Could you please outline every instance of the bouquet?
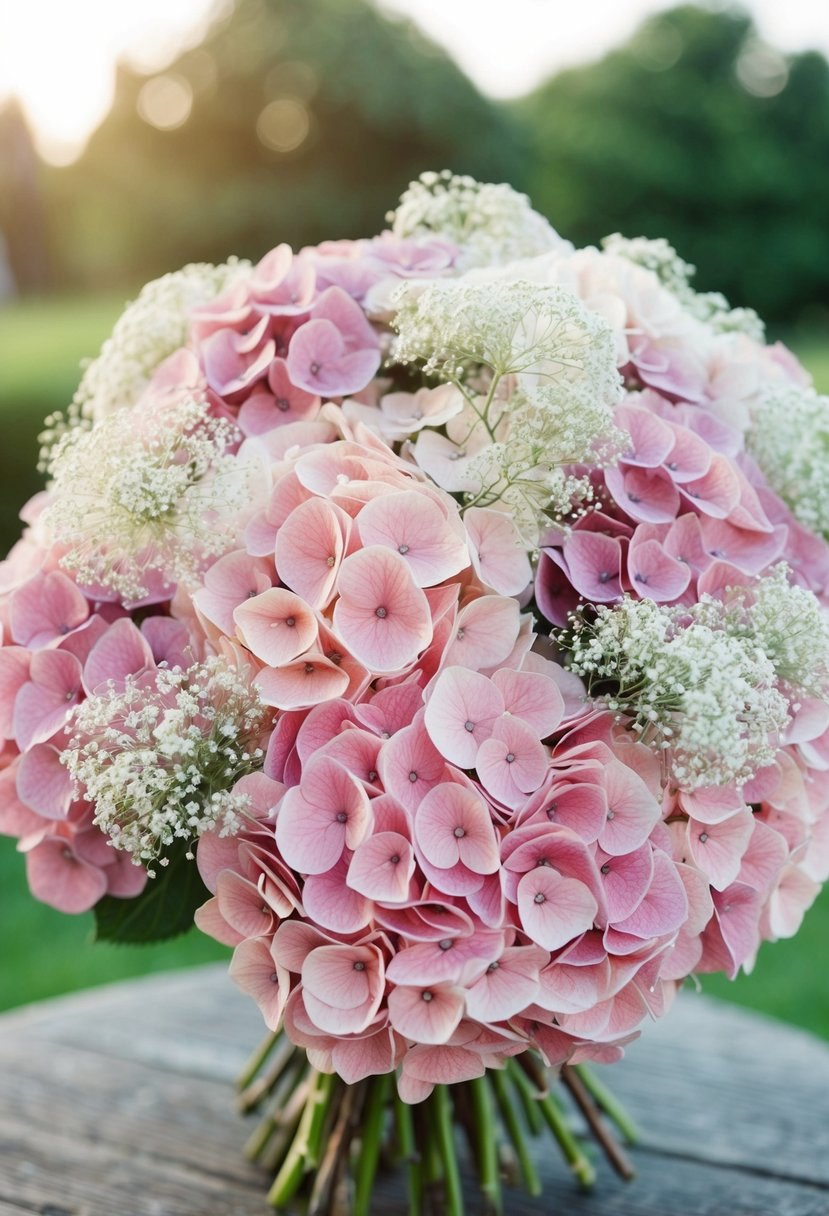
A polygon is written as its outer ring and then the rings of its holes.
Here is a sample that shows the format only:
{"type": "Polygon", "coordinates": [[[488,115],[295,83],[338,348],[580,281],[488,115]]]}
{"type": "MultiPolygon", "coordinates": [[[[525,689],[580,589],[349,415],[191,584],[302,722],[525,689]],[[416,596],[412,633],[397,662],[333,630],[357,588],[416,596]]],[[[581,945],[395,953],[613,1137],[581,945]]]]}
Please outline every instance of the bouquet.
{"type": "Polygon", "coordinates": [[[34,896],[70,914],[94,908],[100,938],[137,942],[198,928],[232,947],[231,978],[259,1004],[269,1034],[242,1080],[242,1107],[265,1106],[249,1152],[274,1170],[273,1206],[304,1194],[310,1213],[366,1212],[382,1150],[406,1167],[412,1210],[464,1211],[455,1130],[465,1131],[487,1211],[499,1211],[503,1176],[539,1192],[527,1133],[551,1132],[582,1182],[594,1171],[561,1098],[567,1091],[620,1172],[630,1170],[604,1119],[633,1130],[590,1064],[616,1061],[647,1020],[663,1015],[688,976],[751,969],[761,941],[792,935],[829,872],[829,472],[825,443],[829,405],[787,348],[765,344],[757,315],[691,288],[692,270],[664,240],[608,238],[601,248],[574,249],[512,189],[442,173],[413,182],[379,237],[270,251],[258,264],[192,265],[146,286],[86,370],[68,414],[49,419],[41,455],[49,486],[23,508],[24,534],[1,568],[0,727],[4,738],[0,830],[17,837],[34,896]]]}

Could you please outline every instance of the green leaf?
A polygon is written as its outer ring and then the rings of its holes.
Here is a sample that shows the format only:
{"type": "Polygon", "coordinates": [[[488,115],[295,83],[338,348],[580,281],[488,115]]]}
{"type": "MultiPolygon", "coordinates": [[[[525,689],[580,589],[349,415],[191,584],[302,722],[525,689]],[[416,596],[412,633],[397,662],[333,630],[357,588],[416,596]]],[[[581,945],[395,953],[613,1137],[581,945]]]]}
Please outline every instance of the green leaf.
{"type": "Polygon", "coordinates": [[[186,856],[187,846],[183,843],[168,854],[168,863],[165,867],[157,866],[157,876],[149,880],[143,892],[135,898],[125,899],[106,896],[95,905],[96,940],[132,944],[143,944],[166,940],[181,935],[192,927],[194,911],[210,896],[199,875],[195,861],[189,861],[186,856]]]}

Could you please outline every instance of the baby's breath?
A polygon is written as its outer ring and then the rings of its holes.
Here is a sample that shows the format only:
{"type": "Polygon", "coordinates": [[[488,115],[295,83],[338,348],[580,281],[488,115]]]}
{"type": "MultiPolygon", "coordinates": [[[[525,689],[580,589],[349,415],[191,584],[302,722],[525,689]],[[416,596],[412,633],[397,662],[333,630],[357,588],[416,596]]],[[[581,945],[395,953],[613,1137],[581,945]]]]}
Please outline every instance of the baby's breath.
{"type": "Polygon", "coordinates": [[[51,450],[67,431],[78,425],[87,426],[121,409],[133,406],[159,364],[186,343],[188,315],[191,309],[208,302],[250,271],[250,263],[233,258],[224,264],[195,263],[146,284],[136,299],[127,305],[97,357],[87,362],[80,384],[66,414],[57,413],[46,419],[41,437],[41,472],[48,468],[51,450]]]}
{"type": "Polygon", "coordinates": [[[463,271],[475,266],[500,265],[520,258],[536,256],[564,244],[546,219],[533,209],[528,198],[507,184],[480,183],[470,176],[456,175],[447,170],[442,172],[426,172],[405,191],[397,208],[386,217],[396,235],[403,237],[432,235],[445,238],[460,247],[458,265],[463,271]]]}
{"type": "Polygon", "coordinates": [[[61,756],[82,797],[94,806],[94,821],[115,847],[131,854],[136,863],[166,864],[163,854],[177,839],[192,844],[205,830],[218,830],[221,835],[235,834],[242,825],[248,806],[246,797],[232,791],[237,779],[261,767],[263,755],[259,742],[270,714],[246,674],[217,657],[185,669],[158,669],[153,677],[130,677],[123,688],[112,687],[84,701],[74,713],[72,740],[61,756]]]}
{"type": "Polygon", "coordinates": [[[62,437],[52,456],[53,485],[50,504],[42,520],[54,539],[65,549],[60,561],[82,584],[102,587],[128,600],[138,600],[147,595],[153,576],[169,585],[195,577],[205,560],[224,551],[234,539],[237,525],[234,517],[244,503],[244,470],[227,451],[239,436],[229,422],[207,416],[205,403],[190,397],[137,418],[123,410],[97,423],[91,430],[76,429],[62,437]]]}
{"type": "Polygon", "coordinates": [[[587,680],[593,696],[628,722],[641,739],[663,755],[673,782],[684,789],[744,782],[775,757],[779,736],[788,724],[788,704],[778,688],[774,664],[753,639],[727,632],[719,621],[715,626],[650,601],[626,598],[617,607],[599,607],[592,622],[575,615],[569,640],[569,668],[587,680]]]}
{"type": "Polygon", "coordinates": [[[829,539],[829,397],[805,388],[789,387],[769,390],[754,410],[746,439],[746,445],[772,487],[788,505],[796,517],[809,528],[829,539]]]}

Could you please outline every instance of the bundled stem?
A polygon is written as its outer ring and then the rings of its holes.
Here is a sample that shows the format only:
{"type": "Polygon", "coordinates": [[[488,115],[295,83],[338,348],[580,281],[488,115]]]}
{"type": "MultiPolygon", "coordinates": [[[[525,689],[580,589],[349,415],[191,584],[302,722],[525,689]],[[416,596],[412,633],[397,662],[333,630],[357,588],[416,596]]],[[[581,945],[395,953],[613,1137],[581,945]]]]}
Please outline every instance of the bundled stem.
{"type": "MultiPolygon", "coordinates": [[[[392,1075],[372,1076],[351,1086],[310,1066],[304,1052],[278,1034],[269,1036],[252,1057],[239,1080],[239,1107],[244,1111],[263,1106],[262,1120],[247,1144],[246,1155],[276,1174],[267,1200],[275,1210],[297,1202],[308,1216],[368,1216],[380,1164],[389,1161],[402,1165],[407,1179],[409,1216],[464,1216],[465,1209],[456,1131],[463,1128],[480,1191],[484,1216],[500,1216],[504,1209],[501,1185],[520,1181],[531,1195],[541,1195],[542,1187],[528,1138],[551,1133],[580,1184],[590,1186],[596,1172],[544,1067],[528,1050],[507,1062],[503,1070],[488,1069],[481,1077],[451,1085],[438,1085],[424,1102],[409,1107],[398,1097],[392,1075]]],[[[563,1066],[560,1075],[562,1085],[610,1164],[625,1179],[633,1176],[632,1166],[604,1120],[605,1114],[631,1142],[636,1130],[616,1098],[583,1066],[563,1066]]]]}

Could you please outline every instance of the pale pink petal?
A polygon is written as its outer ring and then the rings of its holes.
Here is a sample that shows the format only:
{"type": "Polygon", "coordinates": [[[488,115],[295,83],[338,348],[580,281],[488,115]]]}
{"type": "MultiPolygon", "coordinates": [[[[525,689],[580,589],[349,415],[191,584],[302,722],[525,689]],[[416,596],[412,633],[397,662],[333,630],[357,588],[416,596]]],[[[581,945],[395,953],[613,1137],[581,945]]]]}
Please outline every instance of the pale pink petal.
{"type": "Polygon", "coordinates": [[[473,565],[479,579],[501,595],[519,595],[527,587],[532,573],[528,555],[514,522],[507,514],[489,509],[472,507],[464,513],[464,522],[469,540],[473,565]]]}
{"type": "Polygon", "coordinates": [[[392,1026],[405,1037],[419,1043],[430,1044],[441,1044],[447,1042],[458,1025],[464,1012],[464,997],[461,990],[450,986],[429,988],[410,988],[394,987],[387,997],[389,1016],[392,1026]]]}
{"type": "Polygon", "coordinates": [[[515,807],[520,805],[525,795],[539,788],[548,770],[548,756],[531,727],[520,719],[506,715],[494,726],[492,735],[480,745],[475,765],[481,782],[491,795],[506,806],[515,807]]]}
{"type": "Polygon", "coordinates": [[[20,799],[26,806],[48,819],[63,819],[67,816],[72,799],[72,781],[66,766],[61,763],[59,749],[45,743],[35,745],[21,756],[17,771],[17,792],[20,799]]]}
{"type": "Polygon", "coordinates": [[[642,845],[661,816],[661,808],[646,784],[632,769],[618,761],[611,761],[604,770],[603,779],[608,807],[605,824],[598,838],[600,846],[606,853],[616,856],[632,852],[642,845]]]}
{"type": "Polygon", "coordinates": [[[305,769],[300,786],[288,790],[276,814],[276,842],[282,856],[288,865],[304,874],[321,874],[331,869],[339,860],[345,848],[355,848],[369,831],[371,816],[369,801],[362,784],[335,761],[323,756],[309,762],[305,769]]]}
{"type": "Polygon", "coordinates": [[[283,588],[270,588],[257,596],[242,603],[234,610],[233,617],[242,640],[255,656],[273,668],[288,663],[313,646],[317,636],[317,623],[313,613],[306,602],[294,593],[283,588]]]}
{"type": "Polygon", "coordinates": [[[309,651],[293,661],[260,671],[254,680],[264,702],[281,710],[293,710],[307,708],[328,702],[342,696],[347,690],[349,683],[348,675],[336,664],[320,653],[309,651]]]}
{"type": "Polygon", "coordinates": [[[416,811],[414,829],[417,842],[427,860],[440,869],[449,869],[459,863],[476,874],[492,874],[498,870],[500,863],[499,848],[491,816],[486,802],[472,790],[457,784],[445,782],[427,792],[416,811]]]}
{"type": "Polygon", "coordinates": [[[26,869],[29,888],[35,898],[64,913],[77,914],[88,911],[106,893],[107,881],[103,870],[80,859],[67,840],[53,837],[48,837],[26,852],[26,869]]]}
{"type": "Polygon", "coordinates": [[[330,870],[324,873],[311,873],[305,882],[303,890],[303,906],[308,917],[323,928],[338,934],[354,934],[364,929],[372,919],[373,904],[369,899],[347,886],[348,862],[343,858],[330,870]]]}
{"type": "Polygon", "coordinates": [[[495,672],[492,679],[504,699],[505,711],[527,723],[535,731],[540,739],[545,739],[559,726],[565,714],[564,699],[554,679],[546,673],[527,671],[516,671],[504,668],[495,672]]]}
{"type": "Polygon", "coordinates": [[[433,586],[458,573],[469,565],[469,554],[462,535],[453,530],[445,514],[436,503],[424,494],[416,491],[404,491],[377,496],[367,503],[357,517],[357,525],[364,545],[388,547],[403,557],[418,587],[433,586]]]}
{"type": "Polygon", "coordinates": [[[459,665],[475,670],[495,667],[502,663],[510,653],[519,633],[520,623],[520,610],[516,599],[500,596],[482,596],[466,605],[458,615],[455,633],[446,650],[444,657],[444,665],[459,665]]]}
{"type": "Polygon", "coordinates": [[[150,645],[130,619],[122,619],[113,623],[93,646],[84,665],[83,674],[84,687],[90,695],[113,680],[120,687],[129,675],[136,675],[156,665],[150,645]]]}
{"type": "Polygon", "coordinates": [[[627,569],[634,591],[639,595],[653,600],[658,603],[670,602],[679,598],[687,588],[691,578],[691,571],[687,564],[677,560],[667,553],[658,540],[650,539],[637,543],[631,543],[628,553],[627,569]]]}
{"type": "Polygon", "coordinates": [[[386,744],[381,751],[379,759],[380,776],[385,790],[396,798],[411,812],[415,811],[428,791],[445,780],[446,768],[445,762],[428,737],[421,718],[412,724],[398,731],[386,744]]]}
{"type": "Polygon", "coordinates": [[[334,609],[334,626],[356,658],[373,672],[395,672],[407,667],[430,642],[432,635],[431,615],[428,602],[422,590],[416,586],[403,558],[384,548],[373,546],[354,553],[343,562],[338,579],[339,598],[334,609]]]}
{"type": "Polygon", "coordinates": [[[551,867],[540,866],[524,874],[518,886],[518,906],[522,927],[534,943],[546,950],[555,951],[579,934],[592,927],[599,906],[588,888],[576,879],[564,877],[551,867]]]}
{"type": "Polygon", "coordinates": [[[736,880],[740,871],[741,861],[752,835],[754,824],[754,817],[750,808],[746,807],[714,825],[689,819],[687,833],[689,851],[694,862],[716,890],[723,890],[736,880]]]}
{"type": "Polygon", "coordinates": [[[349,864],[347,882],[348,886],[370,899],[390,903],[403,903],[408,897],[410,881],[414,873],[415,863],[411,842],[404,836],[390,830],[377,833],[361,843],[357,848],[349,864]]]}
{"type": "Polygon", "coordinates": [[[468,1016],[482,1022],[501,1022],[513,1017],[535,1001],[539,990],[539,972],[549,961],[549,953],[533,945],[506,948],[497,960],[491,963],[484,974],[467,989],[466,999],[468,1016]]]}
{"type": "Polygon", "coordinates": [[[491,735],[495,723],[504,713],[504,699],[496,684],[477,672],[461,667],[446,667],[438,676],[426,706],[424,721],[428,733],[435,746],[446,759],[464,769],[474,768],[479,745],[491,735]]]}
{"type": "Polygon", "coordinates": [[[9,611],[11,632],[15,641],[34,649],[42,647],[60,639],[82,624],[89,616],[89,603],[71,579],[59,571],[53,570],[46,574],[38,574],[16,590],[11,597],[9,611]]]}
{"type": "Polygon", "coordinates": [[[670,934],[679,929],[688,914],[688,902],[684,886],[670,858],[660,850],[656,850],[653,857],[654,867],[651,882],[643,899],[628,917],[618,922],[615,927],[618,931],[646,939],[670,934]]]}
{"type": "Polygon", "coordinates": [[[323,499],[313,498],[298,506],[279,528],[276,539],[276,564],[280,578],[315,609],[326,607],[333,593],[350,526],[348,518],[340,509],[323,499]]]}
{"type": "Polygon", "coordinates": [[[242,991],[253,998],[260,1007],[266,1025],[271,1031],[279,1028],[290,987],[290,976],[274,960],[266,940],[253,938],[242,942],[235,948],[229,971],[230,977],[242,991]]]}

